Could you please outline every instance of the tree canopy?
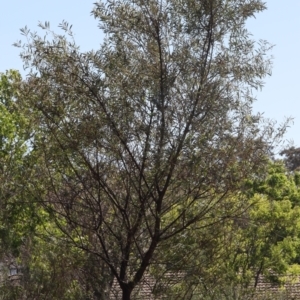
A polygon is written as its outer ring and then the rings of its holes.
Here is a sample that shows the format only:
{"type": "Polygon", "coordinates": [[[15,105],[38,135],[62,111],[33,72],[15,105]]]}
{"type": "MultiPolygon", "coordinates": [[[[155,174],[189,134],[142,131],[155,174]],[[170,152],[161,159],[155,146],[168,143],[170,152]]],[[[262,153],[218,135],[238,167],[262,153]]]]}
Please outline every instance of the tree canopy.
{"type": "MultiPolygon", "coordinates": [[[[82,53],[75,42],[71,28],[65,21],[60,25],[63,35],[51,31],[48,22],[39,25],[46,31],[47,37],[41,37],[25,28],[22,32],[27,42],[18,44],[23,50],[21,56],[29,70],[25,80],[18,79],[16,84],[17,100],[12,102],[26,118],[26,142],[27,150],[22,155],[28,154],[26,186],[24,195],[30,205],[35,221],[26,244],[32,252],[31,258],[23,259],[33,274],[44,274],[33,276],[32,285],[39,277],[44,287],[57,273],[61,279],[64,273],[53,261],[55,256],[60,263],[59,249],[68,249],[67,261],[74,266],[68,274],[69,281],[61,287],[58,281],[53,281],[58,291],[71,291],[74,298],[107,299],[112,295],[113,286],[117,285],[124,300],[131,299],[137,295],[136,289],[147,273],[155,278],[167,272],[178,272],[187,278],[186,287],[199,286],[200,275],[207,280],[202,287],[211,291],[214,280],[249,285],[251,275],[266,274],[271,269],[280,274],[284,273],[297,258],[298,228],[291,228],[298,217],[298,188],[281,167],[269,167],[268,151],[286,127],[275,129],[273,124],[252,111],[253,90],[263,87],[263,78],[271,73],[271,61],[267,54],[271,46],[265,41],[254,42],[245,26],[245,21],[266,8],[261,0],[148,0],[97,1],[92,12],[106,36],[100,49],[82,53]],[[281,235],[268,242],[266,238],[281,229],[277,228],[279,220],[283,226],[281,235]],[[83,281],[85,266],[95,266],[83,281]],[[283,250],[286,254],[277,266],[274,262],[283,250]],[[196,260],[203,269],[192,266],[196,260]],[[282,181],[288,185],[277,187],[277,183],[282,181]],[[189,280],[198,276],[198,283],[189,280]],[[275,168],[274,175],[265,176],[275,168]]],[[[13,136],[19,130],[5,114],[9,106],[5,102],[3,115],[7,137],[13,136]]],[[[182,299],[192,299],[193,294],[181,294],[182,299]]],[[[13,143],[5,143],[10,150],[13,143]]],[[[14,100],[14,94],[5,98],[14,100]]],[[[181,286],[181,293],[188,290],[181,286]]],[[[165,280],[165,292],[169,288],[165,280]]],[[[58,296],[50,293],[52,299],[58,296]]]]}

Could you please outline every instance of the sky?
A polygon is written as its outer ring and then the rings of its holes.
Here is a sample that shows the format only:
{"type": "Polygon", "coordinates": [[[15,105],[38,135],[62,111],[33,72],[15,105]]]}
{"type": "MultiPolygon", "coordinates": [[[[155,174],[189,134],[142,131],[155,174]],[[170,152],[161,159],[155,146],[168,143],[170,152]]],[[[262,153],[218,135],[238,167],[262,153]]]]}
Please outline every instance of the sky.
{"type": "MultiPolygon", "coordinates": [[[[267,0],[266,4],[268,9],[249,21],[246,26],[253,35],[253,39],[261,39],[266,40],[275,45],[271,53],[274,58],[272,76],[265,79],[265,86],[262,91],[256,93],[257,100],[254,105],[254,111],[263,113],[266,118],[274,119],[280,124],[288,117],[294,118],[291,126],[285,136],[286,141],[291,142],[300,147],[300,96],[298,90],[300,86],[298,71],[300,70],[300,20],[299,16],[300,6],[300,0],[267,0]]],[[[99,49],[103,36],[97,25],[97,21],[90,14],[95,1],[47,0],[38,1],[34,0],[23,1],[19,0],[11,0],[2,2],[1,8],[2,14],[0,21],[0,72],[10,69],[19,69],[24,76],[23,64],[19,57],[20,49],[13,47],[13,43],[21,39],[20,28],[26,26],[33,31],[43,34],[37,25],[39,21],[43,22],[49,21],[52,30],[57,31],[59,23],[64,20],[73,25],[72,29],[75,35],[76,42],[80,45],[82,51],[93,49],[99,49]]]]}

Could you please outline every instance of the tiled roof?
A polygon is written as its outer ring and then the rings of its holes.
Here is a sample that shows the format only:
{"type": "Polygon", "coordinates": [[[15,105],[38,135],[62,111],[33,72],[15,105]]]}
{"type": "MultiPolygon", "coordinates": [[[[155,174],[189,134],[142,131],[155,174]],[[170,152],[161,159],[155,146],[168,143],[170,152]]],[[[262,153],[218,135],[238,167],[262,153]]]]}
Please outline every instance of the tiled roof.
{"type": "MultiPolygon", "coordinates": [[[[270,283],[267,279],[262,276],[258,279],[258,283],[253,298],[249,297],[249,299],[260,300],[300,300],[300,277],[296,278],[293,276],[288,276],[285,285],[279,285],[274,283],[270,283]]],[[[183,274],[175,275],[169,274],[165,274],[164,280],[158,281],[153,278],[149,275],[144,276],[142,282],[135,288],[133,292],[132,299],[137,300],[162,300],[171,299],[167,296],[159,295],[157,293],[162,290],[167,286],[173,286],[181,280],[185,280],[183,274]]],[[[122,299],[122,293],[117,283],[115,281],[111,290],[110,300],[118,300],[122,299]]],[[[249,293],[249,295],[253,293],[249,293]]]]}
{"type": "Polygon", "coordinates": [[[274,283],[269,282],[262,276],[261,276],[258,282],[257,288],[256,289],[256,293],[257,297],[260,297],[257,299],[269,300],[267,299],[276,300],[278,299],[283,300],[300,300],[300,277],[290,276],[286,276],[286,282],[282,286],[274,283]]]}

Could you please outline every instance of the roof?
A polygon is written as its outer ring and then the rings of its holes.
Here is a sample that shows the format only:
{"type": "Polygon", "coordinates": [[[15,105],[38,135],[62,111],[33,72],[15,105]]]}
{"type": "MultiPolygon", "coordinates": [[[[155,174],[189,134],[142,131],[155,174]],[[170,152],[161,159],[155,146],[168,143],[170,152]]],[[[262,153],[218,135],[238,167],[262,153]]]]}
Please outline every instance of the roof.
{"type": "MultiPolygon", "coordinates": [[[[249,288],[248,299],[263,300],[300,300],[300,277],[296,277],[291,275],[292,276],[286,276],[285,284],[281,285],[277,283],[272,283],[263,276],[260,276],[257,286],[253,294],[249,288]],[[250,297],[254,294],[253,298],[250,297]]],[[[184,278],[184,274],[175,274],[167,273],[162,280],[158,280],[148,274],[145,275],[143,279],[133,291],[132,299],[137,300],[170,300],[170,295],[165,294],[161,291],[167,291],[168,289],[185,280],[184,278]]],[[[116,281],[114,281],[110,295],[110,300],[122,300],[122,293],[116,281]]],[[[183,300],[182,295],[177,297],[175,292],[171,299],[176,299],[183,300]]]]}

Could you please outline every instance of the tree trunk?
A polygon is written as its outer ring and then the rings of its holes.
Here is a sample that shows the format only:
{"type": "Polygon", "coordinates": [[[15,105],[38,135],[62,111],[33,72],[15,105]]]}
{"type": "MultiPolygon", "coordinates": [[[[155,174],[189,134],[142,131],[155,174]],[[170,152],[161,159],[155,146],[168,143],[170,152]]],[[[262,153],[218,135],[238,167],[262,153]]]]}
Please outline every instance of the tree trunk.
{"type": "Polygon", "coordinates": [[[131,295],[133,288],[127,285],[126,285],[122,287],[122,300],[129,300],[131,299],[131,295]]]}

